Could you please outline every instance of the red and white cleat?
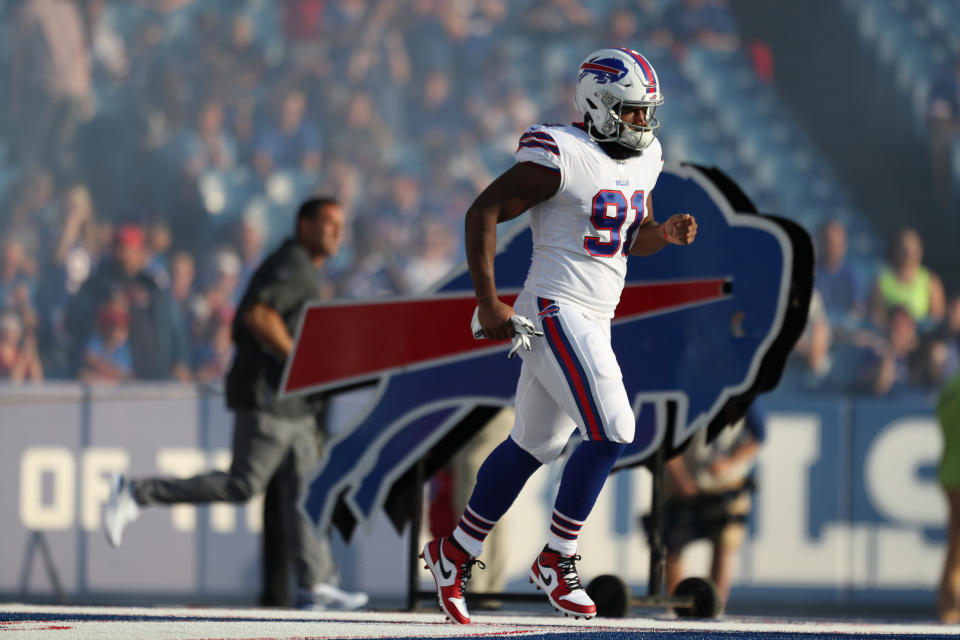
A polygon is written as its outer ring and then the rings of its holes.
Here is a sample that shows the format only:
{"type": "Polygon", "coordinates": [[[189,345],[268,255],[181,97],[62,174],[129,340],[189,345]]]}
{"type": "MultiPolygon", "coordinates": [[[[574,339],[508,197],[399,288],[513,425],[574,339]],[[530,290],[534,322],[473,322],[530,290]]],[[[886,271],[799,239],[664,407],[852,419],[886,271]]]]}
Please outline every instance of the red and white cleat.
{"type": "Polygon", "coordinates": [[[581,586],[575,563],[581,556],[564,556],[545,546],[532,566],[529,574],[530,582],[544,591],[554,608],[565,615],[577,618],[592,619],[596,614],[596,605],[581,586]]]}
{"type": "Polygon", "coordinates": [[[472,557],[453,543],[449,538],[440,538],[428,542],[420,555],[426,563],[425,568],[431,571],[436,584],[440,609],[454,622],[460,624],[471,624],[470,616],[466,606],[464,595],[466,585],[470,578],[473,565],[477,564],[481,569],[485,568],[483,563],[472,557]]]}

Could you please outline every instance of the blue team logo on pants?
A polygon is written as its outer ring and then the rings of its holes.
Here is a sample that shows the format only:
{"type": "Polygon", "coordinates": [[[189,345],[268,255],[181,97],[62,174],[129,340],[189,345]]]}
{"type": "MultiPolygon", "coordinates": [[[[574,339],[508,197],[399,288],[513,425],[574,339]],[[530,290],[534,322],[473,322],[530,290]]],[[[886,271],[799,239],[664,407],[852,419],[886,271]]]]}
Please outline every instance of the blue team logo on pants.
{"type": "Polygon", "coordinates": [[[559,308],[557,304],[553,303],[539,311],[537,315],[541,319],[549,317],[556,317],[559,313],[559,308]]]}
{"type": "MultiPolygon", "coordinates": [[[[722,172],[685,165],[664,170],[652,195],[656,212],[692,212],[697,218],[700,233],[690,247],[668,247],[654,256],[630,258],[625,286],[611,329],[612,342],[637,419],[636,436],[616,468],[647,463],[661,447],[670,455],[682,449],[696,430],[708,429],[711,436],[743,415],[755,395],[776,386],[787,356],[803,328],[812,287],[813,257],[811,239],[799,226],[779,218],[758,215],[749,199],[722,172]]],[[[475,303],[469,273],[461,266],[426,297],[312,305],[305,313],[281,388],[286,393],[328,392],[369,382],[371,402],[351,427],[332,437],[302,505],[321,529],[333,522],[347,536],[358,522],[371,522],[378,509],[384,508],[399,530],[408,519],[415,463],[424,459],[428,475],[447,461],[500,407],[512,403],[521,364],[504,356],[511,343],[473,340],[469,326],[475,303]],[[331,322],[335,333],[315,323],[331,322]]],[[[533,245],[529,228],[516,228],[499,246],[495,264],[501,298],[511,304],[523,286],[533,245]]]]}

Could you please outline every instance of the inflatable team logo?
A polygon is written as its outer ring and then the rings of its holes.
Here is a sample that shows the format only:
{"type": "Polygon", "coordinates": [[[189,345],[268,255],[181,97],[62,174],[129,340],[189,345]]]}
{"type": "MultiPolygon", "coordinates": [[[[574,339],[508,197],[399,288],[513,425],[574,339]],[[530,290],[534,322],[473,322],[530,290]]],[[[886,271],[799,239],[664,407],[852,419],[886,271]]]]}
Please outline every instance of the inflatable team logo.
{"type": "MultiPolygon", "coordinates": [[[[693,212],[700,226],[696,242],[688,247],[668,247],[652,257],[631,257],[625,286],[612,327],[612,341],[637,418],[636,437],[616,468],[646,464],[661,446],[668,457],[683,448],[695,431],[708,428],[711,436],[743,415],[755,395],[776,386],[788,354],[805,325],[812,284],[813,258],[810,238],[798,225],[777,217],[760,215],[735,184],[719,171],[684,164],[664,170],[653,193],[654,209],[662,219],[675,212],[693,212]]],[[[286,395],[336,391],[373,384],[373,399],[354,424],[330,441],[302,505],[320,529],[333,523],[348,537],[358,522],[370,522],[378,509],[385,508],[398,530],[409,517],[415,465],[422,460],[428,475],[440,466],[501,407],[512,403],[521,361],[505,357],[511,343],[473,340],[469,326],[475,303],[469,273],[463,265],[427,296],[315,304],[304,310],[280,391],[286,395]]],[[[510,304],[522,288],[533,247],[528,227],[516,227],[501,240],[495,265],[500,296],[510,304]]]]}

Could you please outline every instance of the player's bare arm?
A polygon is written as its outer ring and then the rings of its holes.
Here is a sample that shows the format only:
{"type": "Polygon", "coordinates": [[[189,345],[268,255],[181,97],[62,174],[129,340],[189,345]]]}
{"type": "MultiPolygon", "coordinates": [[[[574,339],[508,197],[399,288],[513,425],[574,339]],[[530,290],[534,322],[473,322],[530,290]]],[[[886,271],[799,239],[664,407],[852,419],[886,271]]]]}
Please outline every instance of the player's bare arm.
{"type": "Polygon", "coordinates": [[[496,248],[496,224],[515,218],[533,206],[553,196],[560,186],[560,176],[544,169],[533,163],[518,163],[495,179],[477,198],[467,211],[465,222],[465,248],[468,266],[478,303],[480,324],[489,339],[504,340],[513,338],[514,332],[510,319],[515,311],[497,297],[494,268],[496,248]]]}
{"type": "Polygon", "coordinates": [[[648,214],[645,222],[641,224],[637,231],[629,252],[630,255],[644,256],[653,254],[669,244],[688,245],[694,241],[697,231],[697,224],[695,218],[690,214],[676,214],[672,216],[664,223],[659,223],[653,220],[653,209],[651,199],[648,195],[646,205],[648,214]]]}

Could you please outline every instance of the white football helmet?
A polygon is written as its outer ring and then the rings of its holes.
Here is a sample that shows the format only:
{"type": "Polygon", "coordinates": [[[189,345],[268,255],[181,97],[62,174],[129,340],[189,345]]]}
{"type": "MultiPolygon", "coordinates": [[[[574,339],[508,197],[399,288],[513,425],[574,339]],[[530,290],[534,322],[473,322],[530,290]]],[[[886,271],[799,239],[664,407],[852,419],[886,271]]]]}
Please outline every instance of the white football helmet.
{"type": "Polygon", "coordinates": [[[589,114],[592,125],[591,134],[597,141],[615,141],[626,147],[637,150],[643,150],[651,144],[659,127],[659,123],[654,114],[657,106],[663,103],[658,77],[653,67],[641,54],[627,48],[606,48],[594,52],[587,56],[580,66],[574,106],[585,116],[589,114]],[[624,107],[646,107],[646,126],[626,124],[622,121],[621,114],[624,107]]]}

